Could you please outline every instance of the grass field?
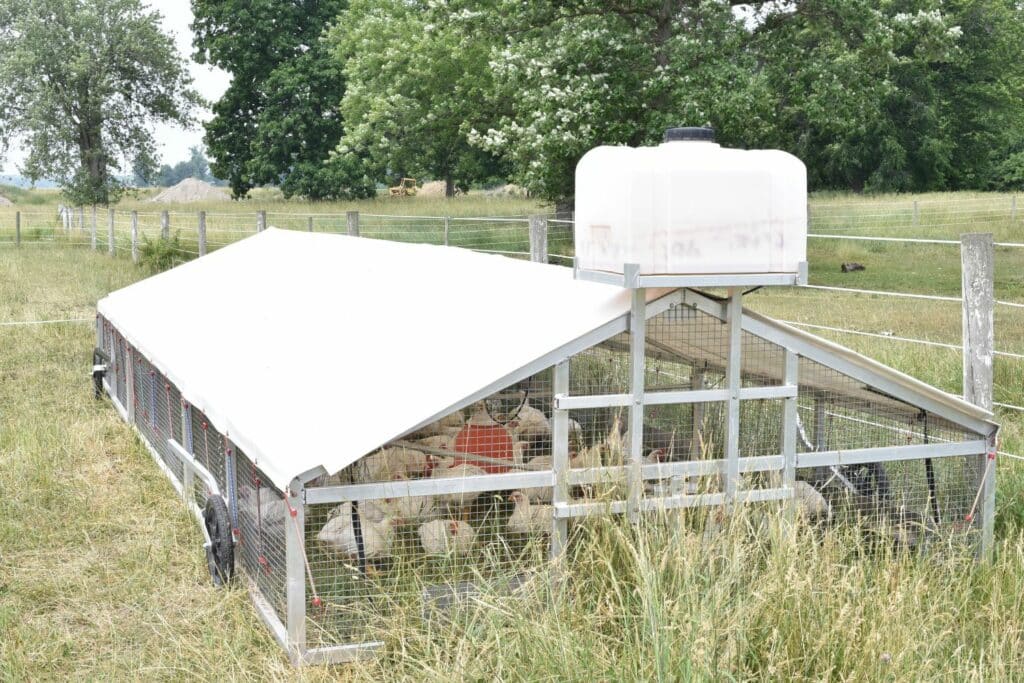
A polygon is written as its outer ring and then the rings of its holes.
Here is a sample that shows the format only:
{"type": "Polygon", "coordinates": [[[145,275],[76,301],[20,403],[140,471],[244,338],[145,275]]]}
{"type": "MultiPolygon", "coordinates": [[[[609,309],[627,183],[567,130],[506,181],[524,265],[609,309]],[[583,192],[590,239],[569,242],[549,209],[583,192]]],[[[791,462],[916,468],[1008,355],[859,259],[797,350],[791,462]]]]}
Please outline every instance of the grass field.
{"type": "MultiPolygon", "coordinates": [[[[209,584],[199,532],[148,455],[108,404],[94,401],[86,372],[94,337],[90,324],[0,327],[0,680],[246,679],[577,680],[724,678],[743,680],[1012,680],[1024,677],[1024,592],[1020,588],[1024,562],[1024,465],[1004,459],[999,462],[997,549],[995,563],[982,567],[965,558],[896,557],[869,552],[859,538],[836,533],[820,540],[808,529],[795,542],[779,537],[752,539],[743,526],[705,546],[691,534],[601,524],[577,551],[563,584],[543,584],[521,601],[489,595],[450,622],[423,624],[416,614],[399,612],[378,626],[387,646],[382,658],[361,665],[293,671],[254,614],[244,589],[214,590],[209,584]]],[[[0,246],[0,322],[92,317],[98,297],[148,274],[126,260],[56,244],[18,250],[0,246]]],[[[748,305],[785,319],[959,343],[960,310],[957,303],[904,301],[817,291],[771,290],[750,295],[748,305]]],[[[838,280],[843,286],[958,293],[959,269],[937,276],[958,261],[957,248],[936,245],[933,252],[900,252],[901,245],[844,242],[841,249],[811,240],[812,281],[827,282],[842,260],[860,260],[869,270],[838,280]]],[[[957,393],[961,378],[958,352],[866,338],[825,334],[915,376],[957,393]]],[[[1022,405],[1022,361],[996,359],[998,399],[1022,405]]],[[[998,347],[1024,353],[1016,309],[998,311],[998,347]]],[[[1003,414],[1003,450],[1024,452],[1021,417],[1003,414]]],[[[914,236],[932,236],[957,221],[920,209],[914,236]]],[[[999,299],[1020,295],[1010,268],[996,286],[999,299]]],[[[531,211],[519,203],[492,206],[494,216],[531,211]]],[[[875,210],[865,201],[822,197],[815,202],[854,203],[866,214],[875,210]]],[[[1010,225],[998,239],[1021,241],[1010,225]]],[[[886,229],[907,235],[894,220],[886,229]]]]}

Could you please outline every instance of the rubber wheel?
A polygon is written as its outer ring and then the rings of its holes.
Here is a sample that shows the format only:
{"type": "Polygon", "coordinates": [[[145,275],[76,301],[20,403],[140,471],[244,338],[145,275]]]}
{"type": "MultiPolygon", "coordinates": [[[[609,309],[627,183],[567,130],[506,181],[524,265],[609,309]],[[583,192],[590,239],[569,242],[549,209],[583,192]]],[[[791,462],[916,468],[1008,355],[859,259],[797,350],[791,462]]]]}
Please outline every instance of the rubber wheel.
{"type": "Polygon", "coordinates": [[[230,581],[234,572],[234,549],[229,514],[226,503],[220,495],[213,495],[208,498],[205,505],[204,514],[205,526],[211,541],[211,545],[207,552],[208,567],[215,586],[222,586],[230,581]]]}

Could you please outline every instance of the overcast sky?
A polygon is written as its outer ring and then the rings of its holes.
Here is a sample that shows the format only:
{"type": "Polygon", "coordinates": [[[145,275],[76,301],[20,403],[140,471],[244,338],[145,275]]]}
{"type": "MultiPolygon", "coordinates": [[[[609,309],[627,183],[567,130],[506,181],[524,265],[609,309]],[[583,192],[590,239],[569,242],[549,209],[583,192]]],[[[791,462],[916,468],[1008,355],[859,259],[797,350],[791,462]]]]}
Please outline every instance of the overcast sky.
{"type": "MultiPolygon", "coordinates": [[[[192,17],[189,0],[142,0],[163,15],[163,30],[174,37],[178,50],[188,62],[194,81],[194,86],[204,98],[210,101],[216,101],[228,86],[230,78],[228,74],[218,69],[196,63],[191,60],[192,46],[192,35],[189,28],[192,17]]],[[[203,134],[201,124],[188,131],[175,126],[159,125],[154,131],[162,163],[173,164],[188,158],[188,147],[201,144],[203,134]]],[[[3,174],[17,174],[17,166],[25,156],[24,150],[13,149],[4,161],[3,174]]],[[[205,120],[211,115],[205,111],[199,113],[199,118],[205,120]]]]}

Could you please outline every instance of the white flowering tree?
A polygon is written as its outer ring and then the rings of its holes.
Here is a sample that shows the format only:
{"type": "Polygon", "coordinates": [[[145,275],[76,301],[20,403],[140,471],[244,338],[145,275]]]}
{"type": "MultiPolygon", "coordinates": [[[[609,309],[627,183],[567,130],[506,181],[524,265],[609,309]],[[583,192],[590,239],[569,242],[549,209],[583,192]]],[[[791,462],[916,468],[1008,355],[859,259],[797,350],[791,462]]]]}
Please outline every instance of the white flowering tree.
{"type": "MultiPolygon", "coordinates": [[[[541,197],[558,201],[572,198],[574,168],[581,155],[598,144],[644,144],[660,140],[666,126],[714,124],[727,142],[739,136],[740,131],[765,127],[764,98],[755,97],[757,79],[750,56],[743,48],[749,32],[728,2],[596,1],[523,3],[516,0],[500,0],[494,4],[492,24],[504,25],[504,30],[489,29],[506,37],[492,53],[490,63],[496,82],[494,96],[504,114],[492,128],[472,130],[470,141],[511,160],[517,180],[541,197]]],[[[477,26],[464,29],[466,33],[488,29],[477,26]]]]}

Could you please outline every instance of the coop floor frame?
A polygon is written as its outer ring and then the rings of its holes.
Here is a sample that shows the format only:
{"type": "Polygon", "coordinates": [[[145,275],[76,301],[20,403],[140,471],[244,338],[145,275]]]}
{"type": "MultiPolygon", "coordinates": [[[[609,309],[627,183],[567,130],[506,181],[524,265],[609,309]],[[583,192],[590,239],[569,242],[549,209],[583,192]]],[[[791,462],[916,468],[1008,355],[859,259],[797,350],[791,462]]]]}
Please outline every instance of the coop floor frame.
{"type": "MultiPolygon", "coordinates": [[[[984,465],[993,449],[997,430],[982,411],[970,411],[926,385],[882,371],[843,349],[742,309],[742,293],[734,290],[725,301],[682,288],[650,301],[641,288],[633,293],[630,311],[511,373],[487,383],[476,392],[412,428],[409,432],[539,372],[553,369],[552,469],[449,479],[429,479],[327,486],[312,485],[330,472],[317,468],[297,475],[281,496],[288,513],[283,519],[285,566],[283,604],[268,593],[245,566],[246,583],[258,614],[295,664],[345,662],[371,655],[383,645],[379,640],[311,647],[307,635],[309,600],[305,554],[304,517],[307,506],[391,498],[552,486],[554,511],[550,542],[550,558],[558,558],[566,547],[569,519],[601,514],[624,514],[634,519],[644,512],[678,508],[782,500],[788,515],[793,515],[793,488],[797,469],[932,458],[978,456],[985,493],[980,521],[982,552],[991,545],[994,475],[984,465]],[[818,362],[890,397],[929,412],[978,436],[964,441],[797,453],[799,359],[818,362]],[[724,359],[725,389],[647,390],[643,372],[647,322],[677,305],[707,314],[728,328],[728,352],[724,359]],[[648,464],[641,461],[645,407],[707,403],[727,404],[725,457],[706,460],[648,464]],[[632,430],[628,464],[584,469],[569,468],[569,417],[572,410],[608,407],[626,408],[636,429],[632,430]],[[569,358],[623,333],[628,334],[632,366],[628,392],[611,394],[569,394],[569,358]],[[739,449],[740,403],[765,399],[784,401],[782,439],[776,454],[743,457],[739,449]],[[742,387],[742,335],[744,331],[785,349],[784,381],[780,386],[742,387]],[[646,497],[641,484],[676,475],[719,475],[724,485],[720,492],[646,497]],[[609,502],[573,502],[568,496],[569,487],[610,481],[626,481],[626,498],[609,502]],[[756,472],[774,474],[774,486],[743,491],[741,475],[756,472]]],[[[115,362],[103,385],[122,418],[130,423],[205,531],[202,511],[196,501],[196,486],[225,495],[233,514],[238,510],[238,473],[226,448],[223,480],[219,480],[194,457],[192,413],[181,396],[181,442],[170,434],[162,442],[141,428],[131,349],[126,363],[115,362]]],[[[97,346],[112,351],[111,358],[119,358],[109,326],[98,320],[97,346]]],[[[168,420],[174,417],[168,400],[168,420]]]]}

